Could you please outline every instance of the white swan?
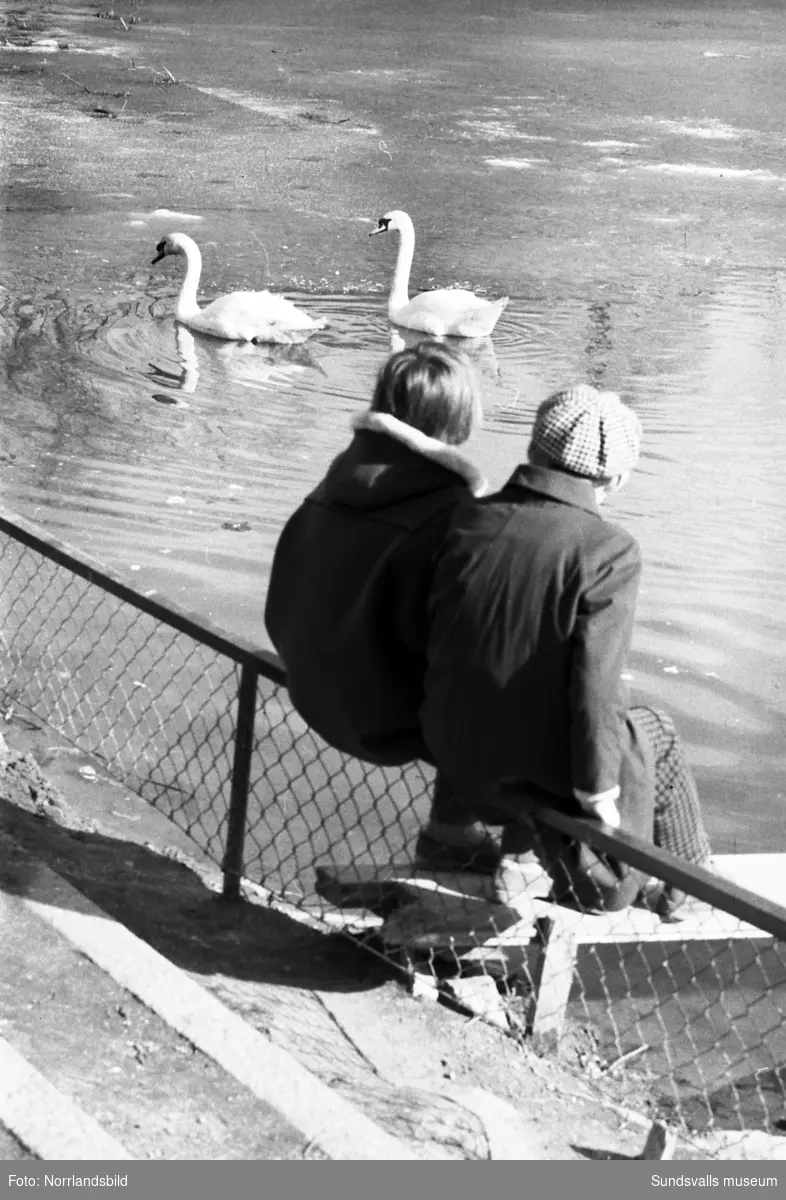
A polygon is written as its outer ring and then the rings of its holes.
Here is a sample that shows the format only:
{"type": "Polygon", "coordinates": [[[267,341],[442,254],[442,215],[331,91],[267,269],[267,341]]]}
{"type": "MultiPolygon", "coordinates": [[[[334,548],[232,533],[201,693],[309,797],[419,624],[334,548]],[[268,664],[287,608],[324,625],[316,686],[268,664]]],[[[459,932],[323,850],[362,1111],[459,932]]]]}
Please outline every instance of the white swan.
{"type": "Polygon", "coordinates": [[[197,300],[197,292],[202,266],[201,252],[192,238],[183,233],[172,233],[163,238],[156,246],[157,254],[151,263],[156,264],[168,255],[182,255],[186,257],[187,269],[175,309],[176,319],[193,330],[226,340],[251,342],[287,344],[300,341],[325,325],[325,321],[313,319],[285,298],[266,291],[254,292],[248,291],[228,293],[200,310],[197,300]]]}
{"type": "Polygon", "coordinates": [[[369,236],[394,231],[399,232],[400,241],[388,307],[388,315],[391,322],[404,328],[421,331],[436,336],[483,337],[490,334],[510,299],[505,297],[492,302],[463,289],[442,289],[420,293],[410,301],[408,293],[409,279],[415,244],[414,226],[408,214],[400,210],[392,210],[379,219],[378,226],[369,236]]]}

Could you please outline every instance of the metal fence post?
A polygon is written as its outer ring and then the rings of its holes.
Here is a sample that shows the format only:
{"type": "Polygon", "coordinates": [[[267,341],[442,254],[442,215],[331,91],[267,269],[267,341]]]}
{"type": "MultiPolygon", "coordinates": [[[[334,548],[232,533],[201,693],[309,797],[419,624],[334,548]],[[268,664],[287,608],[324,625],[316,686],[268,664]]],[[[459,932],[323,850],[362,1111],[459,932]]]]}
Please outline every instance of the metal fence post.
{"type": "Polygon", "coordinates": [[[244,847],[246,830],[251,763],[257,696],[258,670],[256,664],[247,661],[242,665],[237,704],[237,720],[226,846],[222,863],[223,881],[223,899],[238,901],[242,897],[240,888],[244,867],[244,847]]]}

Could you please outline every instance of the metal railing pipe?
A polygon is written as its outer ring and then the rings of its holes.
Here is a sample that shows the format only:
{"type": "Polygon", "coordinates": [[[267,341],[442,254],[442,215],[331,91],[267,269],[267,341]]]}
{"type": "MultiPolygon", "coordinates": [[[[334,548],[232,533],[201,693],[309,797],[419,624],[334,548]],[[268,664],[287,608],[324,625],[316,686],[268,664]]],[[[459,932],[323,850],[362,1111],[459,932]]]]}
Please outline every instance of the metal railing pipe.
{"type": "Polygon", "coordinates": [[[241,897],[241,882],[243,875],[250,777],[257,697],[258,670],[255,664],[246,661],[242,667],[237,702],[237,721],[225,850],[222,862],[224,900],[238,901],[241,897]]]}
{"type": "Polygon", "coordinates": [[[719,875],[681,859],[631,834],[608,827],[590,818],[572,817],[556,809],[538,806],[527,812],[538,822],[581,842],[662,880],[786,942],[786,908],[719,875]]]}

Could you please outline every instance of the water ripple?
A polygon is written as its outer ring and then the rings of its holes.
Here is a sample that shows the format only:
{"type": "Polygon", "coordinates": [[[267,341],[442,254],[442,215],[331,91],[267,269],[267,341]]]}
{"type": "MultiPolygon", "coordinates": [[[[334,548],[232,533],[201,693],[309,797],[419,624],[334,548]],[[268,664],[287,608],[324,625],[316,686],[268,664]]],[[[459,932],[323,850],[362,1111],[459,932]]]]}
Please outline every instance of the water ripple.
{"type": "MultiPolygon", "coordinates": [[[[780,715],[786,679],[786,617],[778,600],[786,588],[786,554],[782,533],[786,508],[786,401],[781,393],[786,363],[786,279],[779,270],[695,264],[679,272],[619,274],[580,289],[556,278],[513,293],[492,338],[462,344],[479,372],[486,420],[471,449],[496,487],[525,456],[536,404],[557,387],[584,380],[621,390],[642,418],[645,433],[641,466],[626,489],[609,503],[608,516],[628,527],[641,542],[645,562],[632,667],[637,696],[665,704],[677,714],[704,785],[724,798],[711,827],[724,835],[731,814],[752,796],[765,796],[778,756],[786,752],[786,724],[780,715]]],[[[159,278],[109,294],[41,289],[27,293],[0,292],[3,406],[3,502],[129,573],[143,591],[157,589],[261,642],[264,583],[280,526],[349,439],[349,417],[369,401],[378,368],[391,350],[418,337],[389,327],[385,290],[290,296],[330,323],[301,347],[267,347],[226,343],[192,334],[173,322],[172,282],[159,278]]],[[[764,806],[757,817],[773,838],[782,824],[779,810],[764,806]]]]}

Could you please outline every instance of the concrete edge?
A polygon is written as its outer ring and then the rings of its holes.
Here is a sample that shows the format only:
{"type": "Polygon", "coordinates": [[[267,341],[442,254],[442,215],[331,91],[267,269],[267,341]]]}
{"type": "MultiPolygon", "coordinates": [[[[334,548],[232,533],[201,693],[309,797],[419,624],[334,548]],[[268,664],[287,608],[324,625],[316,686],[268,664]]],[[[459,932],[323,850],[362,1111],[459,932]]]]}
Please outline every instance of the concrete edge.
{"type": "Polygon", "coordinates": [[[441,1093],[458,1105],[470,1111],[481,1121],[487,1138],[490,1160],[525,1161],[543,1160],[551,1158],[539,1133],[527,1124],[524,1118],[510,1103],[480,1087],[446,1084],[441,1089],[441,1093]]]}
{"type": "Polygon", "coordinates": [[[168,1024],[302,1132],[306,1141],[336,1160],[419,1160],[414,1149],[391,1135],[326,1086],[288,1053],[269,1041],[176,966],[97,907],[87,897],[5,835],[0,835],[10,854],[35,864],[28,874],[24,904],[168,1024]]]}
{"type": "Polygon", "coordinates": [[[133,1156],[93,1118],[50,1082],[4,1039],[0,1037],[0,1122],[28,1149],[40,1160],[134,1160],[133,1156]]]}

